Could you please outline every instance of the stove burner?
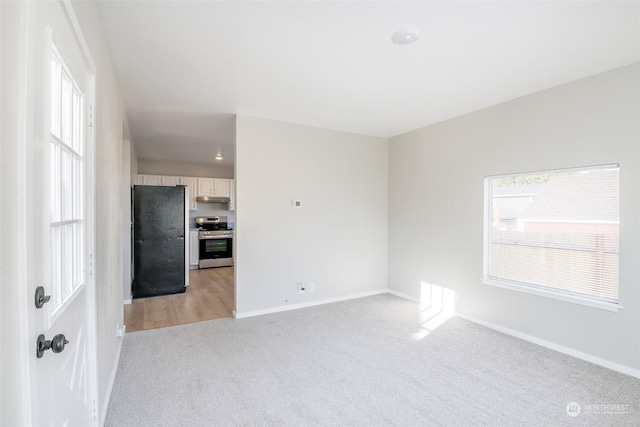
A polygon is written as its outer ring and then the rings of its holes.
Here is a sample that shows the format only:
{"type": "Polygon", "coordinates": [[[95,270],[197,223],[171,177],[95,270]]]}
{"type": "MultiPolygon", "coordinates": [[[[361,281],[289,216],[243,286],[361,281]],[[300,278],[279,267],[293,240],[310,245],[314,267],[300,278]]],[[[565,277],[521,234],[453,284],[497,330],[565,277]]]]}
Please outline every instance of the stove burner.
{"type": "Polygon", "coordinates": [[[195,221],[198,229],[202,231],[221,230],[228,230],[227,217],[225,216],[217,216],[215,217],[196,217],[195,221]]]}

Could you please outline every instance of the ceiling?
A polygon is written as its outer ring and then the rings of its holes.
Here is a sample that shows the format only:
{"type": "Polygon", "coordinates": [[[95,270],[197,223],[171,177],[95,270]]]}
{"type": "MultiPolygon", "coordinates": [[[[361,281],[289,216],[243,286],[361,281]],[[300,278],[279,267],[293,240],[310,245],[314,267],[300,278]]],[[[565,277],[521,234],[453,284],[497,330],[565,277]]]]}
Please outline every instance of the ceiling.
{"type": "Polygon", "coordinates": [[[229,1],[103,1],[99,6],[125,101],[130,131],[139,159],[215,164],[214,155],[220,150],[226,165],[234,162],[234,114],[238,114],[370,135],[389,137],[554,86],[640,61],[640,2],[519,1],[457,2],[453,1],[403,2],[356,1],[342,2],[315,1],[259,2],[229,1]],[[391,40],[392,33],[403,28],[419,31],[420,37],[413,45],[395,45],[391,40]]]}

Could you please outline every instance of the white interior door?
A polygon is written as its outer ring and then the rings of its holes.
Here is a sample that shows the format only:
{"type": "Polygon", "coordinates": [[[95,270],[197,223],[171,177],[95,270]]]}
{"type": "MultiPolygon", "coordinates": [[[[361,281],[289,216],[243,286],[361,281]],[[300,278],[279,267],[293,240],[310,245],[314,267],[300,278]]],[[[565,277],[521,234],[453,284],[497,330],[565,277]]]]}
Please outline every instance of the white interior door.
{"type": "Polygon", "coordinates": [[[43,286],[49,300],[40,309],[32,298],[28,313],[30,340],[34,345],[29,366],[32,424],[40,426],[88,426],[96,424],[95,303],[93,276],[94,226],[93,197],[93,93],[94,89],[93,66],[69,1],[50,1],[46,2],[28,2],[28,11],[31,41],[28,46],[27,77],[28,100],[26,109],[27,131],[26,157],[28,230],[27,235],[27,281],[29,294],[35,295],[37,286],[43,286]],[[48,343],[41,346],[42,352],[38,358],[35,339],[41,334],[48,343]],[[63,347],[61,333],[68,342],[63,347]]]}

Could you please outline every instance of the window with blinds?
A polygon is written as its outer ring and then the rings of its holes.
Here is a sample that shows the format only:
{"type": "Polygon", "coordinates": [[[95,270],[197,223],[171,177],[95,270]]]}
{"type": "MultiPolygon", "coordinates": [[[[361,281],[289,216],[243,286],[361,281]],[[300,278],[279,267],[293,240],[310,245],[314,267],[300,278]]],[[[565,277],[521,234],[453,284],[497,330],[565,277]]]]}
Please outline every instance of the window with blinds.
{"type": "Polygon", "coordinates": [[[489,283],[530,291],[545,295],[552,294],[569,297],[560,299],[591,301],[608,304],[618,304],[619,250],[619,165],[604,165],[592,167],[489,177],[485,178],[486,217],[485,228],[484,280],[489,283]]]}

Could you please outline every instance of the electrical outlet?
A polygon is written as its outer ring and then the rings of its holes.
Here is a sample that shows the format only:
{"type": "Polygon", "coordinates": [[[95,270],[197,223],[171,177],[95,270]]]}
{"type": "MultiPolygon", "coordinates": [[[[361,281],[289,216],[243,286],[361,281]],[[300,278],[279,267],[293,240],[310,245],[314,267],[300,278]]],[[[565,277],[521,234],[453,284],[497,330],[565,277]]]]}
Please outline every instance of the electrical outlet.
{"type": "Polygon", "coordinates": [[[309,285],[309,289],[312,293],[315,289],[315,283],[310,283],[309,285]]]}
{"type": "Polygon", "coordinates": [[[298,286],[299,293],[302,294],[305,292],[305,285],[303,283],[299,283],[298,286]]]}
{"type": "Polygon", "coordinates": [[[117,324],[116,327],[116,334],[118,338],[123,338],[126,331],[126,325],[119,326],[121,325],[117,324]]]}

